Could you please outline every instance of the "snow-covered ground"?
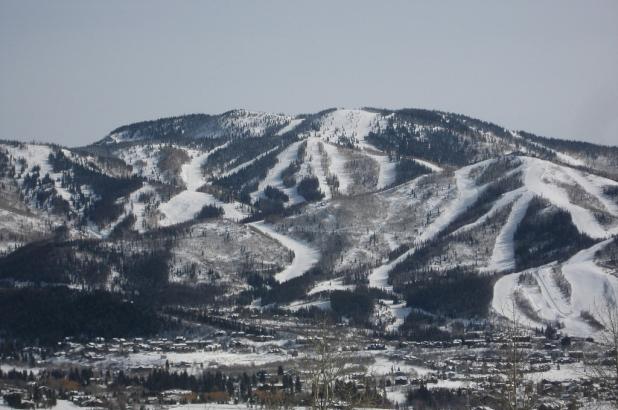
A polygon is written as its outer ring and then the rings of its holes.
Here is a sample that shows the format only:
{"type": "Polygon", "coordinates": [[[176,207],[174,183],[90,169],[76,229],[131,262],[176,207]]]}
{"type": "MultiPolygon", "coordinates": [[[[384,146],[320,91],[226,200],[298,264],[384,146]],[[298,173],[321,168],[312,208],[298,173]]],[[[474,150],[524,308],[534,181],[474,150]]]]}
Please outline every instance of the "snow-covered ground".
{"type": "Polygon", "coordinates": [[[419,164],[424,166],[430,169],[434,172],[442,172],[443,170],[443,168],[433,163],[423,160],[417,158],[413,158],[413,160],[419,164]]]}
{"type": "Polygon", "coordinates": [[[301,309],[308,309],[314,307],[323,310],[329,310],[331,307],[330,300],[326,299],[321,299],[314,301],[303,301],[305,300],[294,301],[282,307],[283,309],[295,312],[301,309]]]}
{"type": "Polygon", "coordinates": [[[304,118],[296,118],[298,119],[293,119],[285,126],[279,130],[276,134],[277,135],[282,135],[288,132],[292,131],[301,124],[304,120],[304,118]]]}
{"type": "Polygon", "coordinates": [[[530,193],[524,193],[515,200],[506,224],[504,224],[495,242],[490,262],[486,269],[488,272],[499,272],[515,269],[515,260],[514,237],[517,228],[523,219],[525,215],[532,196],[530,193]]]}
{"type": "Polygon", "coordinates": [[[361,148],[369,148],[374,149],[371,145],[367,144],[365,140],[368,134],[375,129],[378,124],[379,114],[360,109],[338,109],[329,113],[322,118],[320,126],[320,133],[322,138],[333,143],[338,143],[340,138],[348,142],[353,142],[361,148]]]}
{"type": "Polygon", "coordinates": [[[348,194],[349,187],[353,182],[350,172],[346,167],[347,158],[341,153],[341,149],[336,146],[329,143],[323,143],[324,150],[329,159],[329,167],[328,172],[337,176],[339,183],[338,192],[344,195],[348,194]]]}
{"type": "Polygon", "coordinates": [[[255,192],[251,193],[251,198],[253,202],[263,195],[263,192],[267,186],[271,186],[281,190],[288,195],[289,199],[288,205],[293,205],[306,201],[303,197],[297,193],[296,187],[287,188],[284,184],[281,176],[283,171],[294,161],[298,160],[298,150],[303,141],[298,141],[290,145],[277,156],[277,163],[268,172],[265,178],[259,183],[258,188],[255,192]]]}
{"type": "MultiPolygon", "coordinates": [[[[143,367],[160,367],[164,366],[167,360],[171,366],[184,365],[196,369],[212,367],[249,366],[260,366],[266,364],[287,360],[290,358],[284,353],[271,353],[257,348],[255,352],[235,351],[207,351],[207,350],[191,352],[170,352],[166,353],[150,352],[131,353],[127,356],[113,355],[107,355],[103,360],[96,362],[95,367],[104,368],[116,368],[121,369],[143,367]]],[[[61,364],[72,361],[63,357],[53,358],[53,363],[61,364]]]]}
{"type": "Polygon", "coordinates": [[[564,324],[564,332],[574,336],[586,337],[596,333],[599,329],[589,324],[582,316],[582,312],[586,312],[594,316],[602,309],[607,300],[614,304],[618,299],[618,278],[608,273],[605,268],[598,266],[594,260],[595,253],[611,242],[611,238],[579,252],[560,266],[554,263],[538,268],[534,268],[521,272],[505,276],[498,280],[494,288],[492,306],[495,311],[513,320],[517,320],[527,325],[534,326],[543,325],[538,320],[553,321],[559,321],[564,324]],[[537,316],[531,318],[521,311],[520,307],[512,302],[517,291],[525,299],[537,316]],[[559,270],[570,286],[570,295],[565,295],[556,283],[554,270],[559,270]],[[520,283],[520,278],[522,274],[532,275],[534,283],[520,283]]]}
{"type": "MultiPolygon", "coordinates": [[[[483,188],[476,185],[474,179],[469,176],[472,170],[478,166],[482,166],[482,164],[477,164],[473,166],[462,168],[455,172],[456,189],[457,195],[446,207],[442,213],[428,226],[424,230],[415,240],[415,245],[424,242],[433,238],[444,229],[458,216],[470,207],[477,199],[483,188]]],[[[370,287],[388,288],[388,275],[394,266],[401,262],[416,251],[413,245],[409,250],[393,260],[372,270],[368,278],[370,287]]]]}
{"type": "Polygon", "coordinates": [[[397,162],[393,160],[389,159],[388,155],[381,155],[373,154],[368,151],[364,153],[374,160],[378,164],[379,168],[378,181],[376,189],[380,190],[390,186],[395,183],[397,174],[396,170],[397,162]]]}
{"type": "Polygon", "coordinates": [[[336,290],[347,290],[354,289],[356,285],[347,285],[343,284],[343,278],[338,278],[340,279],[335,279],[322,281],[315,284],[313,288],[306,294],[309,296],[319,293],[324,292],[328,292],[336,290]]]}
{"type": "Polygon", "coordinates": [[[406,318],[410,313],[412,309],[406,306],[405,302],[396,303],[392,300],[382,299],[375,305],[374,312],[372,316],[372,321],[377,324],[383,324],[386,332],[393,332],[398,330],[403,324],[406,318]]]}
{"type": "Polygon", "coordinates": [[[322,159],[325,153],[321,152],[320,147],[323,143],[319,138],[313,137],[309,137],[307,140],[307,147],[303,164],[299,173],[299,177],[301,178],[305,176],[314,176],[318,179],[320,190],[323,192],[325,201],[332,197],[331,190],[327,182],[328,169],[324,168],[322,159]]]}
{"type": "Polygon", "coordinates": [[[278,232],[271,226],[262,221],[249,224],[264,234],[278,241],[292,252],[294,256],[292,263],[283,270],[275,275],[275,279],[281,283],[302,275],[318,263],[320,257],[320,253],[303,242],[284,235],[278,232]]]}
{"type": "Polygon", "coordinates": [[[195,191],[207,183],[203,174],[202,167],[212,154],[228,146],[230,142],[228,142],[208,151],[204,152],[193,150],[189,150],[187,151],[191,158],[190,161],[182,165],[180,175],[187,189],[191,191],[195,191]]]}
{"type": "Polygon", "coordinates": [[[583,232],[593,238],[604,238],[608,236],[608,232],[602,227],[591,211],[577,204],[572,203],[567,193],[559,184],[570,184],[574,181],[568,175],[578,172],[546,161],[534,158],[521,158],[525,163],[524,183],[527,189],[536,195],[545,198],[553,204],[569,212],[572,216],[573,222],[580,232],[583,232]]]}
{"type": "Polygon", "coordinates": [[[168,201],[161,204],[158,209],[165,217],[158,223],[162,226],[169,226],[193,220],[204,206],[209,205],[220,207],[224,210],[224,218],[239,221],[247,217],[249,213],[241,203],[237,202],[226,203],[219,200],[212,195],[197,190],[208,183],[202,171],[202,166],[214,152],[224,148],[228,144],[226,143],[207,152],[201,152],[192,150],[188,151],[191,157],[190,161],[182,165],[180,175],[185,185],[186,189],[173,197],[168,201]]]}
{"type": "Polygon", "coordinates": [[[26,163],[24,168],[21,169],[16,166],[16,171],[21,173],[20,184],[28,172],[32,172],[35,167],[39,167],[39,175],[41,179],[46,175],[50,176],[54,183],[54,187],[59,196],[70,204],[73,195],[63,187],[61,183],[62,179],[62,172],[57,173],[53,171],[53,167],[49,162],[49,155],[55,152],[52,148],[46,145],[32,144],[23,144],[19,146],[7,145],[3,145],[8,154],[12,155],[16,159],[24,159],[26,163]]]}
{"type": "Polygon", "coordinates": [[[232,168],[218,175],[218,177],[226,177],[234,174],[251,165],[262,158],[275,151],[280,147],[275,147],[262,153],[255,157],[250,160],[235,166],[232,168]]]}

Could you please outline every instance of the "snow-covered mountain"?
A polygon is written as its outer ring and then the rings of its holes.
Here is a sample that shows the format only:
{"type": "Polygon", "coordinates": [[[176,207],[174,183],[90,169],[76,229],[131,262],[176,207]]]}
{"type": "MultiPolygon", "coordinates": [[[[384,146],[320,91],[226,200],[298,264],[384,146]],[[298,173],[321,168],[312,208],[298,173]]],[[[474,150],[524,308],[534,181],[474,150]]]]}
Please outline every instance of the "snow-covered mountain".
{"type": "MultiPolygon", "coordinates": [[[[218,115],[197,114],[121,126],[93,145],[72,149],[49,145],[0,142],[0,252],[0,281],[12,286],[45,283],[63,284],[80,289],[96,288],[142,295],[148,290],[191,289],[207,286],[217,303],[279,306],[296,312],[301,307],[327,308],[330,291],[369,288],[405,299],[410,307],[453,318],[493,314],[523,318],[534,327],[555,324],[569,333],[581,335],[600,330],[594,316],[595,304],[616,299],[618,258],[618,148],[540,137],[456,114],[414,109],[392,110],[368,109],[333,109],[296,116],[237,110],[218,115]],[[436,303],[428,295],[444,296],[444,303],[436,303]],[[450,297],[453,286],[462,292],[450,297]]],[[[410,309],[399,304],[392,313],[400,325],[410,309]]],[[[207,303],[193,294],[190,303],[207,303]]]]}

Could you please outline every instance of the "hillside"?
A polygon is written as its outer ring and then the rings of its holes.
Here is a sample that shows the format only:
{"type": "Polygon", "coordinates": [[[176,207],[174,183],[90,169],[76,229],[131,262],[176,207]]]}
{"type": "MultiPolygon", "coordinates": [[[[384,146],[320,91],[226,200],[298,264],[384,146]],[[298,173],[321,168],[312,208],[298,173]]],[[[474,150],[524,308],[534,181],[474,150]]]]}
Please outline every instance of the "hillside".
{"type": "Polygon", "coordinates": [[[218,115],[197,114],[121,126],[91,146],[75,148],[0,141],[0,284],[5,287],[34,287],[60,285],[79,291],[101,290],[164,307],[169,305],[266,306],[307,315],[319,315],[322,310],[341,315],[339,297],[349,297],[375,304],[381,298],[405,299],[407,307],[400,304],[381,312],[382,317],[343,313],[392,333],[415,327],[405,319],[412,308],[450,320],[497,315],[520,318],[532,327],[555,325],[570,335],[585,335],[599,331],[594,315],[596,302],[617,297],[616,251],[618,230],[618,148],[541,137],[456,114],[415,109],[391,110],[365,108],[356,110],[336,109],[296,116],[235,110],[218,115]]]}

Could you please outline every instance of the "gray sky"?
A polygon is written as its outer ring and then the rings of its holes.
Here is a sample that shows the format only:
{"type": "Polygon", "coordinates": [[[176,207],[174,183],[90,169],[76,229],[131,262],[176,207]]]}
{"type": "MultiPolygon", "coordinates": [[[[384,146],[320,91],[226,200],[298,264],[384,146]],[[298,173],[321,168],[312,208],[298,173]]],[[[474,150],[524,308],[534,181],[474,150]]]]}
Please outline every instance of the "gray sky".
{"type": "Polygon", "coordinates": [[[233,108],[292,113],[313,112],[330,107],[433,108],[466,114],[509,127],[548,135],[618,145],[618,1],[543,1],[342,1],[88,1],[58,1],[0,0],[0,138],[48,141],[80,146],[98,139],[117,126],[137,121],[194,112],[217,113],[233,108]]]}

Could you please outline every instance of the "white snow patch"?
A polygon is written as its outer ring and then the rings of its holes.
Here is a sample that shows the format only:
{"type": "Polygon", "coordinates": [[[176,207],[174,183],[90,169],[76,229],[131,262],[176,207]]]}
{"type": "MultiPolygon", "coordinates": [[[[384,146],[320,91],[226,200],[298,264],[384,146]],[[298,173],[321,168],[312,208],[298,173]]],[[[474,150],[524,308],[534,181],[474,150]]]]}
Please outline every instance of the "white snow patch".
{"type": "Polygon", "coordinates": [[[285,247],[294,252],[294,258],[291,264],[282,271],[275,275],[275,279],[281,283],[302,275],[318,263],[320,257],[320,253],[303,242],[289,237],[279,233],[271,226],[262,221],[249,224],[264,234],[280,242],[285,247]]]}
{"type": "Polygon", "coordinates": [[[512,308],[512,302],[515,292],[519,292],[528,302],[539,318],[546,321],[559,321],[564,324],[564,332],[572,336],[587,337],[600,331],[583,320],[580,314],[585,311],[593,315],[608,301],[615,304],[618,299],[618,278],[610,274],[603,268],[594,263],[594,254],[613,240],[609,239],[577,253],[560,267],[554,263],[538,268],[534,268],[514,274],[504,276],[495,284],[492,305],[494,310],[512,320],[516,319],[524,324],[531,326],[543,325],[527,317],[516,306],[515,313],[512,308]],[[560,269],[564,277],[570,285],[571,291],[570,297],[566,297],[561,291],[552,277],[553,269],[560,269]],[[518,279],[525,273],[531,275],[535,280],[536,285],[520,284],[518,279]]]}
{"type": "Polygon", "coordinates": [[[508,218],[497,237],[494,246],[489,264],[486,269],[488,271],[498,272],[515,269],[515,259],[514,238],[516,230],[523,219],[525,215],[532,197],[531,193],[525,193],[518,198],[514,203],[508,218]]]}
{"type": "Polygon", "coordinates": [[[328,292],[336,290],[350,290],[355,288],[355,285],[347,285],[343,284],[343,278],[339,278],[337,279],[327,280],[316,283],[312,289],[306,294],[309,296],[319,293],[324,292],[328,292]]]}
{"type": "Polygon", "coordinates": [[[328,143],[323,143],[324,150],[328,156],[330,165],[329,170],[330,173],[337,176],[339,183],[338,192],[344,195],[348,193],[348,188],[353,182],[350,172],[345,167],[347,160],[346,155],[341,154],[338,147],[328,143]]]}
{"type": "MultiPolygon", "coordinates": [[[[457,189],[457,198],[450,203],[446,208],[419,236],[415,241],[415,245],[424,242],[433,238],[444,229],[458,216],[470,207],[475,202],[485,186],[480,187],[476,185],[474,179],[470,177],[470,172],[476,167],[486,165],[486,161],[477,164],[459,169],[455,173],[455,177],[457,189]]],[[[369,277],[369,286],[388,289],[388,277],[389,273],[393,267],[404,260],[416,250],[414,246],[407,251],[392,261],[373,269],[369,277]]]]}
{"type": "Polygon", "coordinates": [[[355,140],[361,148],[365,148],[376,149],[364,141],[367,135],[374,130],[377,125],[379,116],[378,114],[364,110],[354,109],[338,109],[325,115],[321,122],[319,132],[324,139],[336,143],[340,137],[349,140],[355,140]]]}
{"type": "Polygon", "coordinates": [[[292,144],[280,153],[277,157],[277,163],[268,172],[264,180],[260,181],[258,188],[255,192],[251,193],[252,200],[255,201],[263,195],[263,192],[267,186],[271,186],[281,190],[289,197],[288,205],[293,205],[306,201],[303,197],[296,192],[296,187],[287,188],[284,184],[281,175],[284,170],[294,161],[298,160],[298,152],[299,146],[304,142],[300,141],[292,144]]]}
{"type": "Polygon", "coordinates": [[[279,130],[276,134],[276,135],[280,136],[295,129],[298,126],[304,121],[304,118],[298,118],[300,119],[295,119],[291,120],[288,124],[279,130]]]}

